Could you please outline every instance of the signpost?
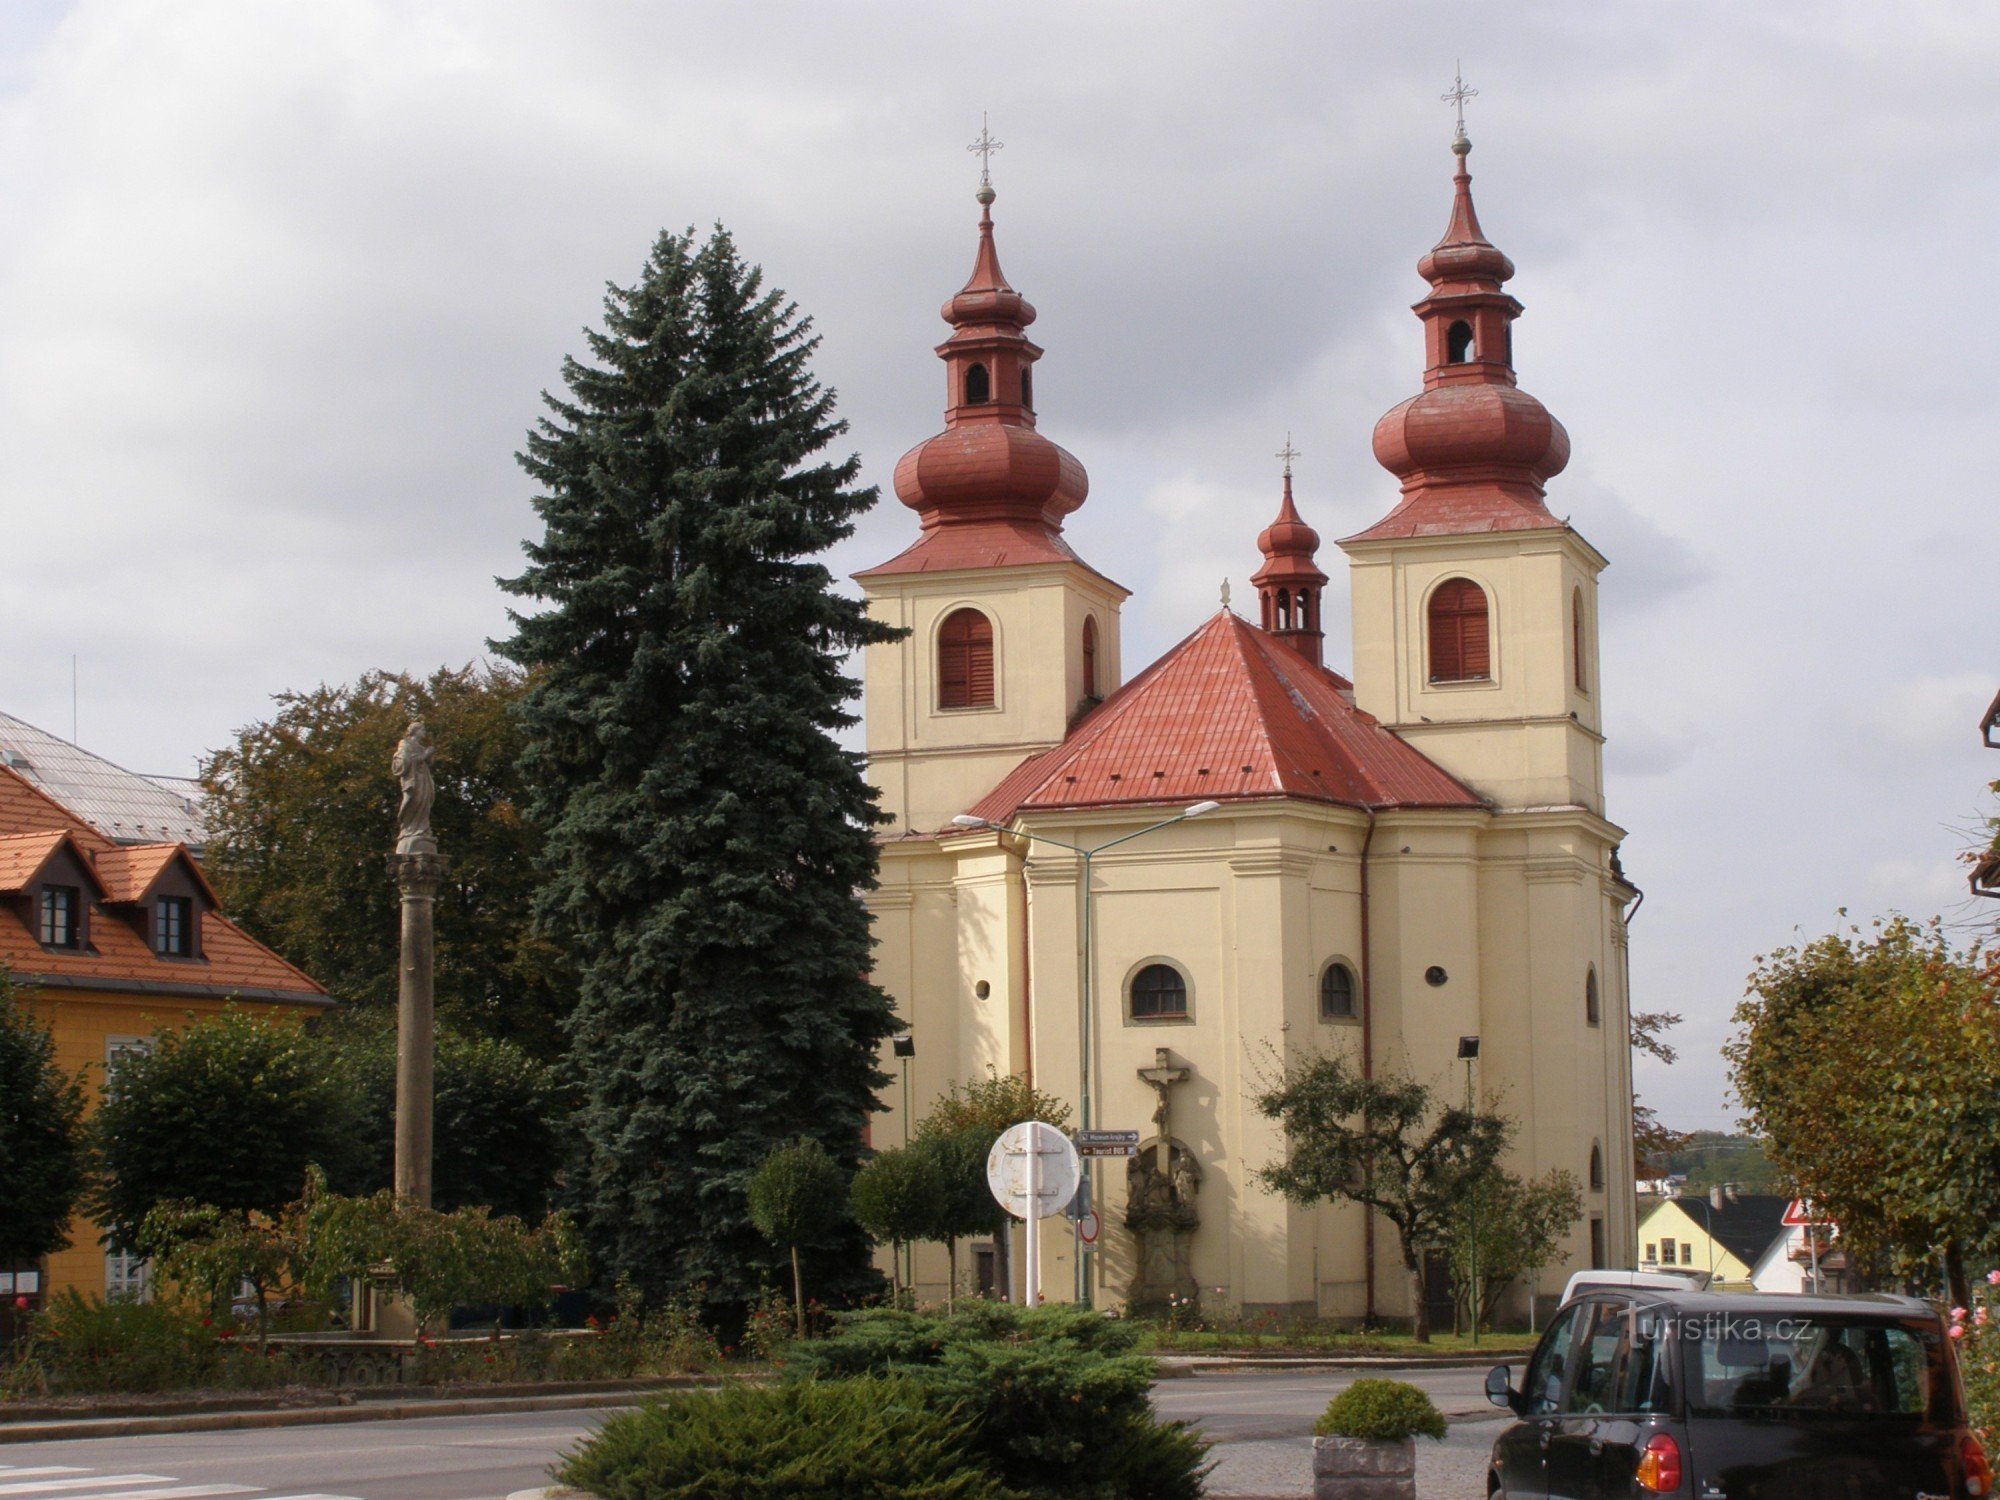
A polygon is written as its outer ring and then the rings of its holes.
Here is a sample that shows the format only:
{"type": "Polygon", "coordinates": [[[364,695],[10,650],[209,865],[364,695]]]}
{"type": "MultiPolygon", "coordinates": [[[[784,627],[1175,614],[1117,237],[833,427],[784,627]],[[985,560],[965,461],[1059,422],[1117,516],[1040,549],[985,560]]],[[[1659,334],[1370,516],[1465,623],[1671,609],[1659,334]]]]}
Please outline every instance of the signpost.
{"type": "Polygon", "coordinates": [[[996,1200],[1011,1215],[1027,1224],[1024,1275],[1024,1305],[1034,1307],[1040,1300],[1039,1221],[1058,1213],[1076,1196],[1081,1175],[1080,1161],[1068,1138],[1054,1127],[1040,1121],[1027,1121],[1008,1128],[990,1149],[987,1167],[988,1184],[996,1200]]]}
{"type": "Polygon", "coordinates": [[[1115,1157],[1132,1157],[1137,1155],[1140,1132],[1136,1130],[1078,1130],[1073,1137],[1077,1153],[1084,1158],[1115,1157]]]}

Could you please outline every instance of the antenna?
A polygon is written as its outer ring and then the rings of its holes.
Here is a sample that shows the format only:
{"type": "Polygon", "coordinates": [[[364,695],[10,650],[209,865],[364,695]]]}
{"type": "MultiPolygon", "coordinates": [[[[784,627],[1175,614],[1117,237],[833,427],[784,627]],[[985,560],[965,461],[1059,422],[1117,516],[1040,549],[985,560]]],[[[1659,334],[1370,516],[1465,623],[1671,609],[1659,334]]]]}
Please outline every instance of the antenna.
{"type": "Polygon", "coordinates": [[[73,653],[72,658],[72,733],[71,742],[73,746],[78,745],[78,657],[73,653]]]}

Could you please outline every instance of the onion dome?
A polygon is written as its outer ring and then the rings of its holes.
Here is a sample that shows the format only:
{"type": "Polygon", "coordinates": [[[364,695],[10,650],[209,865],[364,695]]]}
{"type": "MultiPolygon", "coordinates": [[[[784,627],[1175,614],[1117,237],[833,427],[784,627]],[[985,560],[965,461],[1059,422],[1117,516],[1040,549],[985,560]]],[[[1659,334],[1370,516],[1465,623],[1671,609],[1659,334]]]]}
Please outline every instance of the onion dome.
{"type": "Polygon", "coordinates": [[[1291,463],[1293,452],[1287,439],[1282,498],[1278,517],[1258,536],[1258,546],[1265,560],[1251,580],[1259,595],[1262,628],[1318,666],[1323,661],[1322,594],[1328,576],[1315,564],[1320,535],[1299,516],[1293,497],[1291,463]]]}
{"type": "Polygon", "coordinates": [[[1567,432],[1539,401],[1518,387],[1512,361],[1511,326],[1522,305],[1503,289],[1515,266],[1485,237],[1474,206],[1467,160],[1472,144],[1461,132],[1451,146],[1457,160],[1451,216],[1443,237],[1417,264],[1432,290],[1413,309],[1425,327],[1427,365],[1421,392],[1384,414],[1373,431],[1373,454],[1402,484],[1403,499],[1389,517],[1351,540],[1400,535],[1468,533],[1559,526],[1543,502],[1545,483],[1565,467],[1571,450],[1567,432]]]}
{"type": "Polygon", "coordinates": [[[942,315],[954,331],[936,351],[947,367],[946,429],[909,451],[896,466],[894,485],[900,501],[917,511],[924,530],[964,524],[992,524],[1047,533],[1051,544],[1063,518],[1082,504],[1089,490],[1086,472],[1075,458],[1036,430],[1031,368],[1044,352],[1027,338],[1026,329],[1037,317],[1033,306],[1008,283],[998,261],[991,212],[993,189],[983,185],[977,197],[982,206],[976,262],[966,285],[943,305],[942,315]]]}

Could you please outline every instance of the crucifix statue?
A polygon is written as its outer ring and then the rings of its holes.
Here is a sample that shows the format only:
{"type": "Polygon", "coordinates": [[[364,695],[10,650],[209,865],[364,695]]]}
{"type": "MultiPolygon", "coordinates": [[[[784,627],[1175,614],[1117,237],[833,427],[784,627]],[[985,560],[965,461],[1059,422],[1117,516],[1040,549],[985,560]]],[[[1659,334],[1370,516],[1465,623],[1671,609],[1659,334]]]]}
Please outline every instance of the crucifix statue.
{"type": "Polygon", "coordinates": [[[1195,1202],[1202,1173],[1189,1148],[1172,1136],[1171,1089],[1191,1077],[1193,1069],[1175,1064],[1168,1048],[1157,1048],[1153,1067],[1137,1069],[1139,1078],[1155,1090],[1158,1102],[1153,1113],[1154,1139],[1128,1163],[1126,1221],[1137,1242],[1137,1274],[1130,1297],[1136,1306],[1157,1306],[1194,1297],[1197,1291],[1192,1272],[1191,1239],[1199,1221],[1195,1202]]]}
{"type": "Polygon", "coordinates": [[[1169,1091],[1172,1085],[1182,1082],[1189,1076],[1191,1069],[1173,1065],[1170,1049],[1156,1047],[1154,1067],[1138,1069],[1140,1078],[1155,1089],[1158,1097],[1158,1103],[1153,1115],[1155,1134],[1163,1140],[1171,1138],[1169,1091]]]}

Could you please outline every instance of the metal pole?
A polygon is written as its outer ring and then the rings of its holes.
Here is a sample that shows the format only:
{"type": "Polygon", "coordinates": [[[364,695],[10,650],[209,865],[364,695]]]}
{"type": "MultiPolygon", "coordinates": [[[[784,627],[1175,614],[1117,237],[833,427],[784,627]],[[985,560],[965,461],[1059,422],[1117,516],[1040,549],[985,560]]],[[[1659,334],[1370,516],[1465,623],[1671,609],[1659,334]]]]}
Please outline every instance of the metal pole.
{"type": "MultiPolygon", "coordinates": [[[[1093,850],[1081,855],[1083,970],[1080,985],[1080,1129],[1087,1131],[1094,1127],[1091,1081],[1094,951],[1093,850]]],[[[1076,1270],[1075,1304],[1089,1309],[1093,1304],[1091,1251],[1082,1241],[1080,1215],[1073,1223],[1074,1258],[1076,1270]]],[[[1086,1180],[1090,1183],[1089,1201],[1095,1202],[1095,1158],[1086,1158],[1083,1165],[1086,1180]]]]}
{"type": "Polygon", "coordinates": [[[1024,1306],[1032,1308],[1039,1304],[1040,1268],[1038,1222],[1039,1196],[1039,1174],[1038,1167],[1040,1151],[1038,1133],[1032,1127],[1027,1133],[1026,1196],[1026,1246],[1024,1260],[1024,1306]]]}
{"type": "MultiPolygon", "coordinates": [[[[1469,1263],[1471,1344],[1476,1347],[1479,1341],[1480,1305],[1478,1269],[1477,1215],[1478,1195],[1478,1184],[1475,1178],[1469,1195],[1468,1214],[1470,1228],[1469,1247],[1469,1263]]],[[[1470,1119],[1474,1109],[1473,1058],[1467,1057],[1466,1062],[1466,1112],[1470,1119]]]]}
{"type": "MultiPolygon", "coordinates": [[[[906,1056],[901,1058],[903,1093],[902,1123],[903,1127],[903,1147],[908,1148],[910,1140],[910,1058],[906,1056]]],[[[904,1265],[904,1285],[911,1291],[911,1307],[915,1308],[914,1282],[913,1243],[906,1241],[903,1249],[904,1265]]]]}

